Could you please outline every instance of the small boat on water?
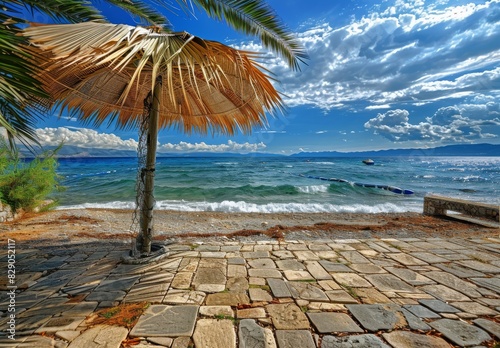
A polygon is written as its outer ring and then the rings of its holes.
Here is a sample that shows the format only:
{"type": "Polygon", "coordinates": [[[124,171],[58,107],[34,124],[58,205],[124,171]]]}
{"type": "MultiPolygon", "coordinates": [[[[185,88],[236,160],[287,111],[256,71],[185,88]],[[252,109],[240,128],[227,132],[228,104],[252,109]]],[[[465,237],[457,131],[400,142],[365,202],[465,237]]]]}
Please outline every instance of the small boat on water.
{"type": "Polygon", "coordinates": [[[374,160],[370,159],[366,159],[362,161],[364,164],[369,165],[373,165],[375,164],[374,160]]]}

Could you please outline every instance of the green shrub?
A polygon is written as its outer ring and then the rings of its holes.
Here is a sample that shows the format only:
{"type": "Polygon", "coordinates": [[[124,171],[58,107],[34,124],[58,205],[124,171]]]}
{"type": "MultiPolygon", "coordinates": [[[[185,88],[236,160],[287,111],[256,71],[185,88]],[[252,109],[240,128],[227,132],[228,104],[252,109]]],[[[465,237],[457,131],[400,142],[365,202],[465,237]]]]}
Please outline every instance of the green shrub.
{"type": "Polygon", "coordinates": [[[31,160],[24,160],[19,158],[19,153],[17,149],[11,149],[5,144],[0,144],[0,200],[10,206],[14,212],[20,209],[30,211],[37,207],[39,207],[51,192],[63,189],[59,184],[59,177],[56,172],[58,163],[55,155],[57,151],[47,152],[31,160]]]}

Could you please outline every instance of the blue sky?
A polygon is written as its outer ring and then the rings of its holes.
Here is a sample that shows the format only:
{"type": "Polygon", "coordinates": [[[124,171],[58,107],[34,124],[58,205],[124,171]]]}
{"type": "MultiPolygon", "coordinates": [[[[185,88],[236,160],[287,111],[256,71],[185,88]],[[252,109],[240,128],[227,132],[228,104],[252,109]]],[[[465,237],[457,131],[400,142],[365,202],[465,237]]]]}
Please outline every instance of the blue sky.
{"type": "MultiPolygon", "coordinates": [[[[279,78],[278,89],[286,95],[287,114],[270,120],[266,129],[255,129],[251,135],[237,135],[232,137],[187,135],[170,130],[161,130],[159,152],[213,151],[218,152],[246,152],[253,151],[288,154],[304,151],[354,151],[416,147],[431,147],[461,143],[500,143],[500,1],[418,0],[359,1],[355,0],[269,0],[268,2],[305,47],[311,59],[299,72],[289,70],[281,59],[268,53],[263,63],[279,78]]],[[[37,125],[37,132],[43,144],[52,145],[64,139],[66,144],[98,148],[135,149],[137,137],[136,131],[121,131],[111,127],[90,128],[76,120],[52,115],[37,125]]],[[[240,35],[226,25],[207,18],[199,11],[195,18],[178,11],[167,15],[177,31],[187,31],[206,39],[216,40],[235,47],[263,51],[258,39],[240,35]]],[[[105,14],[114,23],[139,24],[131,16],[99,3],[105,14]]]]}

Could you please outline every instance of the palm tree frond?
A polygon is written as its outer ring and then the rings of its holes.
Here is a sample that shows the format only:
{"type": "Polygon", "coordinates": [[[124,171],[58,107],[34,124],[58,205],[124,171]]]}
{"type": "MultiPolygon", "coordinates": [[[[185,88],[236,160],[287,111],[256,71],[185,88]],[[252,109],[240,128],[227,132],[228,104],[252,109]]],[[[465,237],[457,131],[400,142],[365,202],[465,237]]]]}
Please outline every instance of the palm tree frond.
{"type": "Polygon", "coordinates": [[[170,31],[171,27],[166,17],[160,12],[153,8],[147,6],[145,2],[138,0],[106,0],[110,3],[127,11],[133,15],[137,16],[147,21],[147,23],[154,25],[160,25],[164,27],[163,29],[170,31]]]}
{"type": "Polygon", "coordinates": [[[35,131],[35,124],[36,114],[20,108],[13,104],[7,102],[0,97],[0,127],[3,127],[6,131],[10,144],[13,145],[12,139],[16,138],[25,144],[30,142],[38,144],[37,137],[35,131]]]}
{"type": "MultiPolygon", "coordinates": [[[[304,63],[308,56],[300,44],[288,31],[286,27],[280,20],[276,13],[262,0],[212,0],[208,1],[200,0],[193,0],[197,6],[205,10],[208,15],[219,20],[224,20],[235,29],[247,34],[258,36],[261,40],[265,47],[270,49],[282,56],[293,70],[300,70],[300,63],[304,63]]],[[[180,4],[186,6],[186,0],[177,0],[180,4]]]]}
{"type": "Polygon", "coordinates": [[[24,138],[35,142],[36,137],[34,131],[35,122],[39,117],[38,110],[29,108],[36,104],[34,98],[41,99],[48,97],[41,88],[40,83],[31,73],[38,70],[37,65],[34,58],[22,49],[28,43],[25,37],[18,35],[20,31],[17,27],[11,24],[4,24],[9,22],[4,14],[0,13],[0,126],[5,128],[10,140],[13,137],[24,138]]]}
{"type": "Polygon", "coordinates": [[[77,22],[95,20],[103,20],[104,18],[100,13],[89,1],[81,0],[42,0],[44,1],[36,0],[11,0],[11,3],[18,5],[18,7],[22,6],[31,10],[36,10],[46,14],[51,17],[55,21],[60,22],[64,21],[77,22]]]}
{"type": "MultiPolygon", "coordinates": [[[[13,14],[17,13],[21,14],[26,9],[39,11],[48,15],[53,20],[57,22],[62,22],[67,21],[73,23],[89,21],[103,21],[105,19],[98,9],[89,1],[85,0],[10,0],[7,5],[11,5],[4,10],[13,14]]],[[[158,25],[165,26],[165,30],[169,30],[169,26],[168,21],[164,15],[156,9],[148,6],[146,2],[138,0],[105,0],[109,3],[126,11],[132,15],[138,17],[146,23],[154,25],[158,25]]]]}

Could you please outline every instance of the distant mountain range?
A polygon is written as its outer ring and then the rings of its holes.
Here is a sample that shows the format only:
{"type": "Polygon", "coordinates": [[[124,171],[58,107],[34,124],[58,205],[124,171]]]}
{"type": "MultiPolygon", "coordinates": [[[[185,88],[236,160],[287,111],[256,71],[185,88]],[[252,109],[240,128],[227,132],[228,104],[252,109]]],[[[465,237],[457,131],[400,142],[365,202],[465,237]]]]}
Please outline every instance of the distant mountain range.
{"type": "MultiPolygon", "coordinates": [[[[372,151],[348,152],[329,151],[311,152],[301,152],[289,156],[291,157],[309,158],[320,157],[363,157],[402,156],[406,157],[415,156],[500,156],[500,145],[490,144],[464,144],[462,145],[451,145],[432,148],[421,149],[417,148],[403,149],[395,149],[372,151]]],[[[58,157],[63,158],[102,157],[134,157],[137,155],[135,151],[127,150],[103,149],[93,148],[83,148],[74,146],[66,145],[58,152],[58,157]]],[[[251,153],[245,154],[229,153],[196,152],[194,153],[159,153],[157,157],[239,157],[243,156],[248,157],[269,157],[286,156],[284,155],[265,153],[251,153]]],[[[32,157],[28,151],[23,153],[27,157],[32,157]]]]}
{"type": "MultiPolygon", "coordinates": [[[[73,158],[96,157],[133,157],[137,156],[137,151],[127,150],[106,149],[94,148],[85,148],[74,146],[68,145],[64,145],[58,152],[58,157],[63,158],[73,158]]],[[[55,149],[55,147],[46,147],[50,150],[55,149]]]]}
{"type": "MultiPolygon", "coordinates": [[[[105,149],[95,148],[85,148],[69,145],[64,145],[57,153],[57,158],[83,158],[90,157],[94,158],[99,157],[137,157],[137,151],[127,150],[105,149]]],[[[238,157],[242,156],[253,157],[270,157],[283,156],[283,155],[268,153],[247,153],[249,154],[231,153],[200,152],[184,153],[165,153],[159,152],[156,157],[238,157]]],[[[28,158],[34,156],[27,150],[21,150],[23,156],[28,158]]],[[[44,150],[54,150],[56,146],[47,146],[44,150]]]]}
{"type": "Polygon", "coordinates": [[[290,156],[293,157],[363,157],[402,156],[406,157],[413,156],[500,156],[500,145],[488,144],[461,144],[459,145],[451,145],[432,148],[420,149],[421,148],[399,149],[395,149],[372,151],[348,152],[327,151],[317,152],[301,152],[290,156]]]}

